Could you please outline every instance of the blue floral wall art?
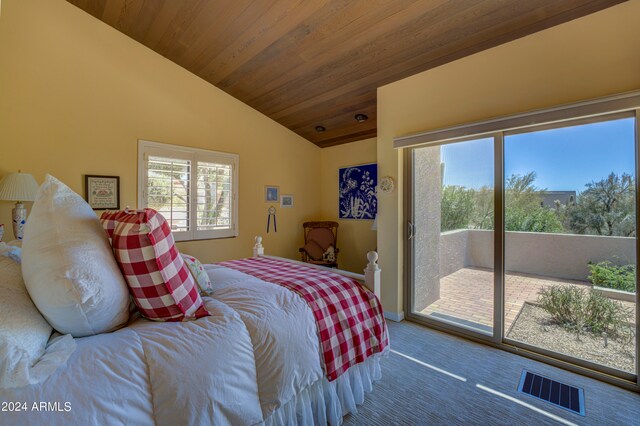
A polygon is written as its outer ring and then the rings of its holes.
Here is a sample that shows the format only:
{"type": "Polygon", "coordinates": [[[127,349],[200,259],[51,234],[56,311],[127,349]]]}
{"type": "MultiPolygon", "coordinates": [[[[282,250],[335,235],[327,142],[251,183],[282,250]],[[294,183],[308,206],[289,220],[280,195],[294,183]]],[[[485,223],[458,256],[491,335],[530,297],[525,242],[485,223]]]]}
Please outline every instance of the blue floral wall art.
{"type": "Polygon", "coordinates": [[[339,168],[339,219],[365,219],[374,220],[377,213],[377,198],[376,194],[377,178],[377,163],[363,165],[343,168],[339,168]]]}

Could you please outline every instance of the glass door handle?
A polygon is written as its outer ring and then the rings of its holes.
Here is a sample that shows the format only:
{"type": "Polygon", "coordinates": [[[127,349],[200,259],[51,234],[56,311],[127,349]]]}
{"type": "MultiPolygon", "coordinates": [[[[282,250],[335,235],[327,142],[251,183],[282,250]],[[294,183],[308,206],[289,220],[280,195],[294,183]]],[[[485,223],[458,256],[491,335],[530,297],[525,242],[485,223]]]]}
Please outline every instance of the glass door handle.
{"type": "Polygon", "coordinates": [[[407,230],[408,240],[410,240],[414,238],[415,234],[415,225],[411,222],[407,222],[407,230]]]}

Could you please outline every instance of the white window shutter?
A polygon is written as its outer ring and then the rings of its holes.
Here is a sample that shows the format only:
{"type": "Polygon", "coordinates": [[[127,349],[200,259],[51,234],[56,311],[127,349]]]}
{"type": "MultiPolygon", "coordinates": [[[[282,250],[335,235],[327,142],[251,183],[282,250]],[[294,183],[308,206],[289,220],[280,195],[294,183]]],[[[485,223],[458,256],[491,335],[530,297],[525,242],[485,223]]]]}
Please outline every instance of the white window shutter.
{"type": "Polygon", "coordinates": [[[142,192],[142,207],[148,207],[157,210],[167,219],[176,240],[204,239],[237,236],[237,155],[201,150],[143,141],[139,141],[139,147],[144,163],[139,181],[139,187],[142,192]]]}

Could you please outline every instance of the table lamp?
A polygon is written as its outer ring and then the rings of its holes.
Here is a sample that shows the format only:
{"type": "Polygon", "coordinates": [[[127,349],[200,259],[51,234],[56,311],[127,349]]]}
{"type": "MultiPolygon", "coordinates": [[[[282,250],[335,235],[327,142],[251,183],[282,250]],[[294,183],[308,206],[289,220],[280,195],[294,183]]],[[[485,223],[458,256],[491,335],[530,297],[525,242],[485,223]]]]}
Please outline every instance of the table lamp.
{"type": "Polygon", "coordinates": [[[34,201],[38,189],[38,185],[32,175],[18,171],[17,173],[10,173],[3,178],[0,182],[0,200],[13,201],[17,201],[12,212],[13,230],[15,238],[19,240],[23,239],[23,232],[27,217],[27,210],[22,201],[34,201]]]}

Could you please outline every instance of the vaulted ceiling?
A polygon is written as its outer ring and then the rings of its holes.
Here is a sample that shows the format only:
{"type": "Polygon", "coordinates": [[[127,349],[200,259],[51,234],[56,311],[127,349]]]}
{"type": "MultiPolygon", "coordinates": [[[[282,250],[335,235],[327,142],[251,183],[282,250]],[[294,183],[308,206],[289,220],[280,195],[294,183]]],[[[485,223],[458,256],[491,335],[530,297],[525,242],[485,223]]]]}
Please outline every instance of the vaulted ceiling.
{"type": "Polygon", "coordinates": [[[624,1],[622,0],[297,0],[67,0],[87,12],[275,120],[322,148],[376,136],[376,89],[381,86],[463,57],[597,11],[624,1]],[[368,120],[359,123],[354,117],[357,113],[368,116],[368,120]],[[319,125],[327,129],[321,133],[316,130],[319,125]]]}

